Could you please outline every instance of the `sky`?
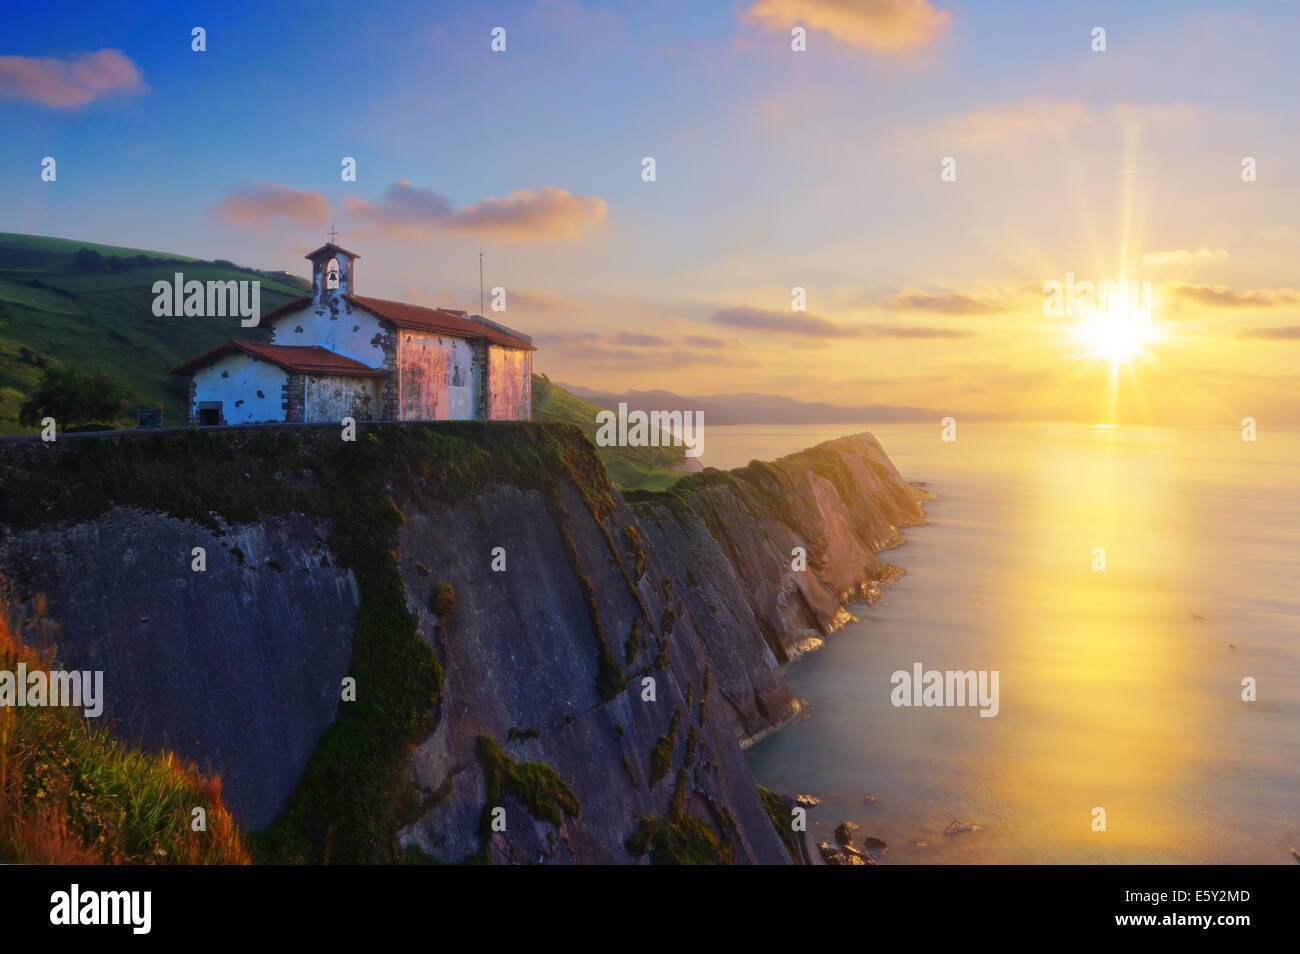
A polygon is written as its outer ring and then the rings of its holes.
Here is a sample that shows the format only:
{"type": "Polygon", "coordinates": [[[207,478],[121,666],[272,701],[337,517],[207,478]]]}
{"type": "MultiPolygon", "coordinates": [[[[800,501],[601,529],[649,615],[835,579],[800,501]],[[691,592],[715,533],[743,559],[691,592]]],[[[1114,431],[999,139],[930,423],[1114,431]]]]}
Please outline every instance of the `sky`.
{"type": "Polygon", "coordinates": [[[611,391],[658,388],[694,395],[751,391],[833,403],[919,406],[954,416],[1160,425],[1300,424],[1300,143],[1295,132],[1300,2],[947,2],[939,0],[663,0],[645,2],[322,3],[48,4],[8,19],[0,45],[0,229],[185,254],[304,274],[304,256],[337,228],[339,244],[360,254],[359,294],[479,311],[479,251],[487,289],[504,288],[506,311],[487,315],[535,337],[537,369],[558,381],[611,391]],[[1052,308],[1051,284],[1126,282],[1134,294],[1089,311],[1087,299],[1052,308]],[[56,159],[56,181],[41,180],[43,158],[56,159]],[[355,159],[355,182],[342,177],[346,157],[355,159]]]}

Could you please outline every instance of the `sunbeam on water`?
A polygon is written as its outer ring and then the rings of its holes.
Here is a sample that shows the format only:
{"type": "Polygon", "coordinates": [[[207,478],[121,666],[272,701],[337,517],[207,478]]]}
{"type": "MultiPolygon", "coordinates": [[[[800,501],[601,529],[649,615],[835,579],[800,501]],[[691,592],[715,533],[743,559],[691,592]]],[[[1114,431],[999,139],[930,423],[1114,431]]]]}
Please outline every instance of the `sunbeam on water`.
{"type": "MultiPolygon", "coordinates": [[[[810,703],[806,716],[750,748],[748,758],[760,784],[784,792],[810,792],[824,800],[808,819],[818,841],[846,818],[889,844],[884,861],[918,863],[999,863],[1288,862],[1300,822],[1300,506],[1300,432],[1271,431],[1252,444],[1235,431],[1177,431],[1073,426],[967,426],[954,444],[939,442],[935,426],[893,425],[874,430],[906,478],[925,480],[940,499],[927,505],[930,522],[906,531],[910,542],[885,556],[908,571],[880,603],[785,673],[795,693],[810,703]],[[918,664],[933,670],[998,670],[999,715],[982,719],[977,708],[897,707],[891,703],[891,674],[918,664]],[[1242,680],[1257,680],[1258,700],[1242,701],[1242,680]],[[978,830],[943,834],[953,820],[974,822],[978,830]],[[1104,810],[1105,831],[1094,830],[1098,809],[1104,810]]],[[[714,467],[790,451],[849,429],[841,427],[776,433],[758,428],[713,429],[714,467]]]]}

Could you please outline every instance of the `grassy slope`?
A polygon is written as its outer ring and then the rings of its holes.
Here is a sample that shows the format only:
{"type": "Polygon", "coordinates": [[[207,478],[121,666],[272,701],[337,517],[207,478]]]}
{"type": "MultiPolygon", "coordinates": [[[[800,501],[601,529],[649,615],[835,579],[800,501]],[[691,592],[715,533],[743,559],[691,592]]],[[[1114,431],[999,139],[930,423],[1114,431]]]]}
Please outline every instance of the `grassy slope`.
{"type": "MultiPolygon", "coordinates": [[[[43,371],[36,361],[67,364],[86,372],[106,371],[134,390],[137,403],[152,406],[162,400],[166,425],[185,425],[187,381],[166,375],[168,369],[233,337],[266,340],[262,328],[241,328],[236,318],[157,318],[152,315],[152,284],[159,279],[171,281],[179,269],[187,280],[261,280],[263,312],[302,294],[305,289],[263,278],[258,273],[162,252],[145,251],[49,237],[0,233],[0,434],[36,433],[18,424],[18,406],[36,386],[43,371]],[[154,258],[183,260],[183,264],[136,265],[119,272],[81,273],[74,267],[73,256],[83,247],[107,257],[133,258],[142,254],[154,258]],[[23,347],[33,356],[24,359],[23,347]]],[[[597,448],[615,484],[622,489],[663,490],[675,482],[686,459],[681,446],[655,448],[597,448]]],[[[594,443],[599,407],[551,384],[548,396],[536,402],[533,411],[536,420],[577,424],[594,443]]]]}
{"type": "Polygon", "coordinates": [[[36,360],[72,365],[86,372],[107,371],[135,391],[137,403],[152,406],[162,401],[166,424],[185,424],[187,381],[166,375],[168,369],[231,338],[266,339],[262,328],[241,328],[237,318],[159,318],[152,315],[153,283],[161,279],[171,281],[179,269],[187,280],[260,280],[263,313],[305,292],[303,288],[264,278],[257,272],[167,253],[149,252],[46,237],[0,233],[0,433],[35,433],[18,425],[18,406],[42,375],[36,360]],[[74,268],[73,257],[83,246],[104,255],[132,259],[142,254],[154,259],[181,259],[181,264],[156,262],[115,271],[84,273],[74,268]],[[20,349],[27,347],[34,357],[25,360],[20,349]]]}
{"type": "MultiPolygon", "coordinates": [[[[221,800],[220,781],[164,753],[143,753],[122,744],[74,707],[0,707],[0,864],[247,863],[249,859],[233,820],[221,800]],[[201,806],[206,814],[206,831],[193,831],[192,811],[201,806]]],[[[47,670],[49,661],[17,643],[0,608],[0,668],[13,672],[22,661],[32,670],[47,670]]]]}
{"type": "MultiPolygon", "coordinates": [[[[650,447],[598,447],[597,451],[616,486],[623,490],[664,490],[683,476],[679,469],[685,462],[684,448],[678,446],[650,447]]],[[[579,397],[534,375],[534,420],[576,424],[594,444],[597,428],[596,415],[603,409],[579,397]],[[539,400],[540,393],[547,395],[539,400]]]]}

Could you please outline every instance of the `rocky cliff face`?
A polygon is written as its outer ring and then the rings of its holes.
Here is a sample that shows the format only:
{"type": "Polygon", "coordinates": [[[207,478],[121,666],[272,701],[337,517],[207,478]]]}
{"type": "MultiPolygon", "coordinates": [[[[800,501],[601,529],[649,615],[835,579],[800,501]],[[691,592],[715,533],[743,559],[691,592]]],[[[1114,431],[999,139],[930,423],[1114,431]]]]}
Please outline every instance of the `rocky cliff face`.
{"type": "Polygon", "coordinates": [[[248,829],[270,827],[267,852],[300,860],[470,859],[528,862],[728,861],[777,864],[790,861],[737,745],[777,726],[797,709],[779,666],[844,625],[847,602],[873,599],[896,572],[872,554],[898,541],[897,527],[921,518],[917,492],[903,481],[870,435],[841,439],[771,464],[689,475],[671,492],[620,497],[588,443],[568,425],[464,425],[376,427],[356,445],[340,446],[334,428],[303,428],[293,437],[229,437],[215,449],[204,435],[110,451],[89,446],[0,454],[0,565],[31,640],[53,631],[64,665],[104,669],[111,713],[124,733],[222,770],[229,802],[248,829]],[[207,539],[208,571],[193,572],[189,553],[207,539]],[[344,675],[356,678],[357,702],[339,698],[344,675]],[[159,499],[158,480],[184,485],[159,499]]]}
{"type": "Polygon", "coordinates": [[[191,521],[135,508],[113,507],[94,520],[7,533],[0,549],[0,574],[19,591],[10,594],[9,607],[24,621],[23,638],[30,644],[56,647],[59,668],[104,671],[104,720],[130,741],[145,748],[176,751],[221,773],[227,803],[244,828],[255,829],[271,824],[298,783],[322,732],[333,721],[339,702],[338,688],[348,666],[359,598],[352,572],[335,565],[325,540],[327,530],[301,515],[268,516],[261,522],[209,529],[191,521]],[[205,549],[203,572],[192,571],[194,547],[205,549]]]}
{"type": "MultiPolygon", "coordinates": [[[[759,462],[728,472],[711,471],[682,481],[671,491],[698,518],[733,569],[765,641],[781,662],[820,646],[823,639],[853,619],[844,607],[859,602],[874,603],[899,571],[878,559],[874,552],[902,543],[899,528],[924,519],[921,502],[926,495],[904,481],[874,437],[865,433],[828,442],[771,463],[759,462]]],[[[642,518],[662,528],[672,512],[670,506],[650,495],[640,495],[642,518]]]]}

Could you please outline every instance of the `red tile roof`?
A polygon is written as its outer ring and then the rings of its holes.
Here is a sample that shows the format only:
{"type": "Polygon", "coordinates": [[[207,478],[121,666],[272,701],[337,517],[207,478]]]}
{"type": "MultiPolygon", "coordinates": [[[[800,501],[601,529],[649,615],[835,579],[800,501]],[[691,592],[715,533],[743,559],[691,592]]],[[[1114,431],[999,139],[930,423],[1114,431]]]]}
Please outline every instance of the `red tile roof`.
{"type": "Polygon", "coordinates": [[[383,376],[387,374],[386,370],[374,368],[320,346],[292,346],[264,344],[240,340],[232,340],[221,346],[169,370],[169,374],[187,375],[231,353],[242,351],[290,371],[306,373],[360,376],[383,376]]]}
{"type": "Polygon", "coordinates": [[[304,256],[308,260],[314,260],[323,253],[341,253],[354,259],[358,259],[362,256],[341,247],[331,242],[304,256]]]}
{"type": "Polygon", "coordinates": [[[261,321],[269,321],[280,317],[285,314],[291,313],[308,305],[313,301],[313,296],[307,295],[293,299],[261,316],[261,321]]]}
{"type": "Polygon", "coordinates": [[[468,338],[485,338],[494,344],[522,350],[536,350],[529,338],[516,332],[468,317],[464,313],[445,309],[436,309],[380,299],[347,295],[345,299],[400,327],[416,330],[447,334],[468,338]]]}

